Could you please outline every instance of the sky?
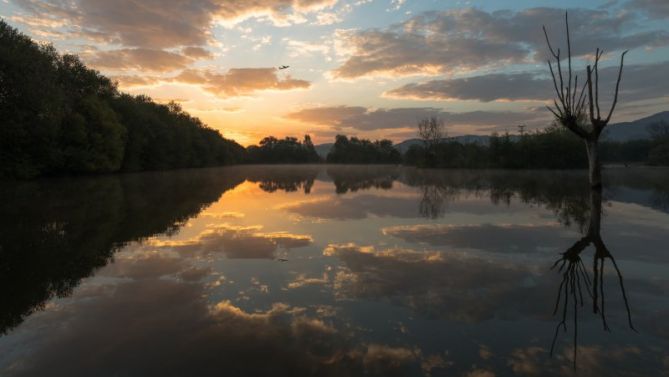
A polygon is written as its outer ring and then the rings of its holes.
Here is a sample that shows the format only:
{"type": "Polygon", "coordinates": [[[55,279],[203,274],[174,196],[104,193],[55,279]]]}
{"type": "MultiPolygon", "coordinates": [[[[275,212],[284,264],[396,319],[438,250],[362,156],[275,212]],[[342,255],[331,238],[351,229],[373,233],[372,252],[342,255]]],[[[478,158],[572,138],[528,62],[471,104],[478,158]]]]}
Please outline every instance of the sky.
{"type": "Polygon", "coordinates": [[[516,132],[521,124],[533,129],[547,127],[552,119],[546,107],[555,96],[546,61],[548,52],[541,27],[545,25],[554,45],[566,51],[564,13],[569,12],[574,68],[583,81],[584,71],[598,47],[605,51],[600,65],[602,106],[608,109],[621,52],[628,49],[618,107],[611,123],[641,118],[669,108],[669,0],[552,0],[540,1],[518,0],[131,0],[0,0],[0,17],[40,42],[51,43],[62,53],[76,53],[88,65],[117,81],[121,90],[134,94],[145,94],[160,102],[174,101],[213,128],[244,145],[254,144],[267,135],[279,137],[310,134],[316,143],[331,142],[337,133],[374,139],[387,138],[396,142],[415,137],[417,120],[433,115],[443,119],[449,135],[516,132]]]}

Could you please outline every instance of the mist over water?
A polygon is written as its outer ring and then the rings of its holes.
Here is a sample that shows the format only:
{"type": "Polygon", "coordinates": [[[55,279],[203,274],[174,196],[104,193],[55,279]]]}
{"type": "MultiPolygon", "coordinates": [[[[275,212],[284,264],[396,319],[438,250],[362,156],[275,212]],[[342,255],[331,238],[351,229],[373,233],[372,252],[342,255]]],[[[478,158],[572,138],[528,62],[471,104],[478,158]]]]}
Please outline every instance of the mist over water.
{"type": "Polygon", "coordinates": [[[303,376],[563,376],[662,376],[669,368],[669,178],[669,169],[608,169],[602,193],[591,193],[585,172],[426,170],[389,166],[246,166],[157,173],[0,183],[0,290],[3,300],[0,313],[0,374],[10,376],[303,376]]]}

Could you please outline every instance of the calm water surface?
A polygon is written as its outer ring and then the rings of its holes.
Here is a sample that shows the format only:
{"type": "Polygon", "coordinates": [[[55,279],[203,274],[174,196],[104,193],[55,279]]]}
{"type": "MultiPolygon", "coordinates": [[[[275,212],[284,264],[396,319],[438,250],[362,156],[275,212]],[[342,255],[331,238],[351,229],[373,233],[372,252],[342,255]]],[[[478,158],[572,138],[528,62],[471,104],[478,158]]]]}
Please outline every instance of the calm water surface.
{"type": "Polygon", "coordinates": [[[605,191],[591,193],[581,172],[427,171],[395,167],[337,166],[249,166],[189,171],[0,184],[0,291],[0,376],[421,376],[668,376],[669,363],[669,169],[607,170],[605,191]]]}

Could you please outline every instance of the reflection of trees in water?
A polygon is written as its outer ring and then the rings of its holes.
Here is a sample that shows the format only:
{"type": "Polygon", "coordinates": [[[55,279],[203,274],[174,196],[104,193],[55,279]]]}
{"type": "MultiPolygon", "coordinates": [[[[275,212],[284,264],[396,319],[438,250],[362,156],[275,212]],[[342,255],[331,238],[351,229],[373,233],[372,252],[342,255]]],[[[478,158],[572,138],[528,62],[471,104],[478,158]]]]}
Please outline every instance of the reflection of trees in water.
{"type": "Polygon", "coordinates": [[[243,167],[245,176],[248,181],[259,184],[259,188],[266,192],[271,193],[278,191],[291,192],[295,192],[302,190],[305,194],[309,194],[318,175],[322,168],[317,165],[304,165],[298,166],[280,165],[274,166],[247,166],[243,167]]]}
{"type": "Polygon", "coordinates": [[[267,192],[272,193],[278,190],[289,192],[295,192],[302,189],[305,194],[309,194],[314,183],[314,179],[307,179],[303,181],[296,181],[292,180],[284,181],[261,181],[259,186],[263,191],[267,192]]]}
{"type": "Polygon", "coordinates": [[[17,325],[29,314],[41,308],[50,297],[68,295],[82,279],[92,274],[94,270],[105,265],[122,245],[164,232],[174,232],[189,218],[196,215],[205,207],[215,201],[225,192],[244,181],[238,168],[223,169],[206,169],[177,172],[130,174],[117,176],[10,183],[0,184],[0,196],[7,205],[0,206],[0,293],[3,299],[0,315],[0,334],[17,325]]]}
{"type": "MultiPolygon", "coordinates": [[[[651,194],[647,205],[651,207],[665,212],[669,212],[669,171],[665,168],[650,168],[646,169],[631,169],[622,176],[613,175],[610,180],[612,185],[610,186],[624,186],[630,189],[644,191],[650,190],[651,194]]],[[[616,191],[615,187],[611,189],[616,191]]]]}
{"type": "Polygon", "coordinates": [[[399,178],[400,171],[398,167],[394,166],[344,165],[335,165],[327,167],[327,175],[333,180],[337,194],[343,194],[350,191],[354,192],[371,188],[387,190],[393,188],[393,182],[399,178]]]}
{"type": "Polygon", "coordinates": [[[558,271],[562,273],[562,281],[558,290],[554,311],[554,315],[561,311],[561,320],[556,327],[551,349],[552,356],[561,327],[566,333],[567,329],[568,310],[570,310],[570,300],[573,311],[573,365],[576,369],[578,346],[578,310],[585,305],[584,296],[589,296],[592,301],[593,313],[600,316],[605,331],[610,331],[606,318],[605,306],[604,282],[603,278],[606,259],[610,260],[616,272],[626,310],[629,327],[635,331],[632,321],[631,312],[622,274],[613,256],[609,251],[601,236],[602,196],[601,188],[590,190],[590,218],[585,236],[580,239],[564,252],[560,258],[554,263],[553,268],[558,267],[558,271]],[[594,246],[592,280],[580,255],[590,244],[594,246]]]}
{"type": "Polygon", "coordinates": [[[276,191],[295,192],[301,189],[308,195],[316,179],[327,180],[332,180],[337,194],[370,189],[392,189],[394,181],[398,179],[400,170],[396,166],[340,165],[331,165],[326,167],[322,165],[303,165],[299,166],[289,165],[283,165],[265,166],[260,165],[245,167],[246,179],[251,182],[258,183],[260,188],[265,191],[271,193],[276,191]],[[325,173],[327,177],[320,173],[325,173]]]}
{"type": "Polygon", "coordinates": [[[422,195],[419,205],[419,214],[425,218],[436,219],[444,216],[448,203],[455,201],[460,192],[458,189],[451,187],[444,187],[433,185],[426,185],[421,187],[422,195]]]}
{"type": "Polygon", "coordinates": [[[419,206],[420,214],[428,218],[437,218],[444,215],[448,204],[464,196],[489,197],[494,205],[510,205],[515,198],[526,204],[542,206],[554,212],[559,221],[567,226],[576,223],[582,230],[587,221],[589,209],[587,195],[582,188],[587,186],[587,179],[585,175],[573,172],[534,172],[530,175],[525,172],[491,171],[462,171],[456,170],[441,171],[409,169],[404,177],[408,185],[420,188],[422,196],[419,206]]]}

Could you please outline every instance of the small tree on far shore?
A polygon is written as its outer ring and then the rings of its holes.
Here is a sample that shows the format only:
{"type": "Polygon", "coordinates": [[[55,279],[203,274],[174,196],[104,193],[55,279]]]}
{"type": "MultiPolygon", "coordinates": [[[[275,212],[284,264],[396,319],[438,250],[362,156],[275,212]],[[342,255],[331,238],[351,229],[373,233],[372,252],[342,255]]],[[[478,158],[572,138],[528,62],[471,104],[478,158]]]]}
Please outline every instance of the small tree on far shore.
{"type": "Polygon", "coordinates": [[[543,30],[549,50],[556,63],[557,73],[553,67],[553,62],[547,60],[557,97],[553,102],[554,106],[548,108],[554,115],[558,123],[571,131],[585,141],[587,150],[589,165],[589,178],[591,187],[600,188],[602,184],[601,179],[601,165],[598,150],[598,144],[601,133],[608,124],[616,107],[626,51],[622,53],[619,68],[612,105],[605,117],[601,116],[599,101],[599,79],[598,64],[604,52],[597,47],[593,66],[587,65],[587,76],[584,84],[579,88],[578,75],[572,75],[571,46],[569,30],[568,14],[565,12],[565,18],[567,41],[567,61],[568,65],[566,74],[563,73],[562,60],[560,49],[554,50],[544,25],[543,30]],[[585,104],[587,98],[588,104],[588,112],[586,115],[585,104]],[[589,120],[589,127],[585,124],[589,120]]]}
{"type": "Polygon", "coordinates": [[[435,153],[435,147],[442,142],[446,135],[445,127],[443,120],[433,116],[431,117],[423,118],[418,123],[418,137],[422,140],[425,154],[425,164],[430,167],[435,153]]]}

